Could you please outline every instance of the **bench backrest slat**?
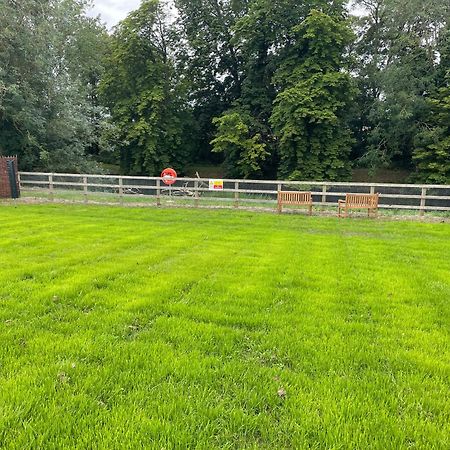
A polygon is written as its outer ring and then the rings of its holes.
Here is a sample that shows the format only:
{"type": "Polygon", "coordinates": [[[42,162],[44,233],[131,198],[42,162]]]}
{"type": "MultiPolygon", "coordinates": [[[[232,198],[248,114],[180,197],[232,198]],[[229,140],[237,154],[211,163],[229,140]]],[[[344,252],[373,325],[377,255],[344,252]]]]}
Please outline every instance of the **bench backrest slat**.
{"type": "Polygon", "coordinates": [[[378,202],[379,194],[346,194],[346,205],[349,207],[356,207],[367,208],[365,207],[375,208],[378,206],[378,202]]]}
{"type": "Polygon", "coordinates": [[[311,192],[288,191],[278,191],[278,201],[284,204],[308,204],[312,203],[312,197],[311,192]]]}

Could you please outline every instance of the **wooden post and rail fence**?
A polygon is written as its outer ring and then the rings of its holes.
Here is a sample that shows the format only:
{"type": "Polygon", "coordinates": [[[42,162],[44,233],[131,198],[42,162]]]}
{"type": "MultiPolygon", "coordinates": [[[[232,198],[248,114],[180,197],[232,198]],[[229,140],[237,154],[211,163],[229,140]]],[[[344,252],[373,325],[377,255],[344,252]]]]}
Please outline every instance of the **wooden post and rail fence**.
{"type": "MultiPolygon", "coordinates": [[[[223,179],[222,189],[211,191],[208,178],[178,178],[169,190],[160,177],[52,173],[30,172],[19,172],[18,176],[22,197],[26,197],[45,199],[50,201],[61,200],[86,203],[90,202],[103,203],[135,204],[202,207],[261,208],[280,209],[278,192],[310,192],[312,205],[314,209],[338,208],[339,200],[344,200],[347,194],[378,194],[379,210],[411,210],[423,215],[427,212],[441,212],[450,211],[450,185],[433,185],[342,182],[223,179]]],[[[298,198],[288,194],[286,198],[298,198]]]]}

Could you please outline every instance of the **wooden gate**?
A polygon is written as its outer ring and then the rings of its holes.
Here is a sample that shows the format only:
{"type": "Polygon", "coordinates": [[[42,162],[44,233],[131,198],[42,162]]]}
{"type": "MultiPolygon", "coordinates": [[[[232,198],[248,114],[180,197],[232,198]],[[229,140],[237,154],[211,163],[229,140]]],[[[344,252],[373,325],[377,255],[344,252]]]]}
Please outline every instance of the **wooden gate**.
{"type": "Polygon", "coordinates": [[[18,172],[17,156],[6,156],[4,157],[0,157],[0,198],[18,198],[20,195],[20,188],[18,172]]]}

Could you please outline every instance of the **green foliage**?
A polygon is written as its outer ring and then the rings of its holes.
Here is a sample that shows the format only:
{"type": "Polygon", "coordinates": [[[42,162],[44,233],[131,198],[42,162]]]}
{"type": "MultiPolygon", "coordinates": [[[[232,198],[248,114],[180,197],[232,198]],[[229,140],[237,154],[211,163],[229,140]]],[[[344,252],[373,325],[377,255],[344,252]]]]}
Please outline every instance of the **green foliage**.
{"type": "Polygon", "coordinates": [[[0,0],[0,154],[18,153],[21,168],[76,172],[98,170],[94,161],[116,164],[120,161],[123,172],[156,175],[164,165],[175,165],[182,174],[187,164],[197,162],[221,163],[225,159],[228,174],[234,177],[347,179],[352,162],[374,170],[380,166],[416,169],[415,180],[447,180],[446,74],[450,65],[449,0],[354,0],[350,10],[345,0],[172,0],[146,0],[118,26],[110,37],[96,19],[85,17],[89,0],[0,0]],[[358,8],[359,17],[347,18],[354,5],[358,8]]]}
{"type": "Polygon", "coordinates": [[[422,130],[420,124],[427,121],[430,110],[426,97],[436,89],[437,52],[440,36],[450,14],[450,4],[446,0],[362,0],[355,2],[364,8],[365,13],[357,23],[359,36],[354,48],[356,56],[354,69],[360,90],[357,105],[352,121],[357,141],[354,151],[354,157],[359,159],[362,165],[375,167],[395,164],[409,168],[416,135],[422,130]]]}
{"type": "Polygon", "coordinates": [[[111,111],[112,120],[118,129],[121,152],[121,168],[126,173],[158,175],[165,166],[170,165],[182,167],[188,155],[188,148],[184,139],[185,133],[191,123],[185,107],[182,87],[176,78],[173,63],[170,56],[170,43],[168,30],[164,22],[162,6],[155,0],[143,1],[140,8],[129,15],[124,21],[120,23],[111,40],[109,53],[107,57],[105,73],[100,86],[104,101],[111,111]]]}
{"type": "Polygon", "coordinates": [[[225,160],[228,165],[228,172],[233,175],[233,171],[237,176],[242,175],[246,178],[261,176],[261,166],[268,156],[265,143],[261,142],[261,138],[260,134],[251,135],[250,128],[247,123],[251,122],[251,117],[242,115],[237,112],[231,112],[213,120],[213,124],[217,125],[217,136],[211,143],[215,152],[223,152],[225,155],[225,160]]]}
{"type": "Polygon", "coordinates": [[[85,16],[86,3],[82,0],[43,2],[28,0],[17,2],[2,0],[2,13],[0,17],[0,125],[0,154],[18,154],[21,168],[60,171],[81,171],[96,170],[87,155],[94,147],[98,153],[100,147],[103,110],[95,100],[96,85],[101,72],[100,60],[105,41],[105,30],[93,19],[85,16]]]}
{"type": "MultiPolygon", "coordinates": [[[[347,24],[333,28],[336,24],[345,23],[342,18],[343,8],[339,1],[330,6],[325,2],[307,2],[301,3],[288,0],[280,3],[261,0],[250,3],[248,12],[235,23],[233,41],[243,64],[241,95],[233,105],[231,112],[246,117],[245,123],[249,128],[249,135],[258,137],[259,142],[264,143],[265,157],[258,160],[259,173],[263,176],[275,177],[278,173],[288,177],[293,171],[299,172],[292,154],[299,153],[296,142],[300,144],[299,136],[303,135],[309,141],[304,129],[305,118],[299,109],[311,109],[311,99],[317,94],[315,115],[322,108],[327,115],[336,119],[335,132],[323,125],[321,130],[312,131],[311,141],[314,148],[306,149],[307,158],[311,157],[310,166],[316,165],[316,169],[306,169],[301,176],[313,176],[341,178],[348,174],[347,154],[351,140],[347,129],[338,130],[343,119],[342,114],[335,114],[337,109],[342,110],[351,102],[352,88],[348,75],[338,73],[345,67],[343,52],[351,37],[347,24]],[[310,24],[309,28],[304,27],[313,6],[320,6],[336,18],[336,23],[328,24],[329,34],[324,34],[325,24],[317,25],[317,30],[310,24]],[[325,95],[332,95],[332,87],[339,94],[339,98],[324,98],[324,104],[318,105],[325,95]],[[326,75],[322,81],[307,78],[323,71],[326,75]],[[320,82],[324,91],[318,93],[320,82]],[[335,80],[331,74],[332,70],[336,71],[335,80]],[[323,171],[317,168],[323,163],[323,171]],[[278,166],[280,157],[282,167],[278,166]]],[[[228,165],[239,169],[241,159],[238,148],[226,151],[228,165]]],[[[230,140],[229,130],[226,130],[226,141],[230,140]]],[[[220,131],[214,143],[220,138],[220,131]]]]}
{"type": "Polygon", "coordinates": [[[448,24],[440,32],[438,41],[439,63],[435,71],[435,81],[436,87],[426,99],[428,113],[418,125],[418,131],[414,140],[414,149],[412,158],[416,171],[413,175],[413,180],[430,183],[450,184],[450,25],[448,24]]]}
{"type": "Polygon", "coordinates": [[[450,184],[450,71],[447,80],[447,85],[438,90],[436,98],[429,100],[431,107],[431,112],[428,123],[423,128],[416,138],[416,147],[413,154],[413,160],[416,165],[417,171],[415,177],[418,181],[430,183],[450,184]]]}
{"type": "Polygon", "coordinates": [[[279,92],[275,100],[273,113],[270,119],[279,142],[280,163],[279,170],[280,176],[300,179],[343,179],[349,175],[349,164],[348,157],[350,152],[351,136],[345,122],[345,114],[354,93],[352,82],[348,73],[342,70],[345,66],[343,55],[344,49],[352,37],[346,21],[340,18],[329,16],[314,9],[301,24],[293,28],[296,38],[295,43],[287,50],[285,59],[275,74],[275,79],[279,92]]]}
{"type": "Polygon", "coordinates": [[[196,150],[194,157],[207,160],[216,158],[211,153],[210,143],[214,135],[213,117],[219,116],[230,108],[233,102],[240,98],[243,74],[242,59],[234,41],[234,27],[238,19],[246,14],[250,2],[247,0],[174,0],[179,17],[176,23],[175,33],[177,44],[174,50],[176,57],[178,70],[182,73],[188,87],[189,102],[198,128],[194,143],[196,150]]]}

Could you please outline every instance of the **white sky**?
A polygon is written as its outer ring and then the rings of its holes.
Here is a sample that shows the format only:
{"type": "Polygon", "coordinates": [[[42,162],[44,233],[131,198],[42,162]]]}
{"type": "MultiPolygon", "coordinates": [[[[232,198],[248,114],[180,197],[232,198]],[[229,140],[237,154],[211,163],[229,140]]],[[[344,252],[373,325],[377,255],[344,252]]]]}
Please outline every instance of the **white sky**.
{"type": "Polygon", "coordinates": [[[93,0],[93,6],[88,15],[95,17],[101,15],[101,21],[105,23],[108,29],[110,29],[120,21],[126,17],[129,12],[138,8],[142,0],[93,0]]]}
{"type": "MultiPolygon", "coordinates": [[[[93,6],[88,15],[95,17],[99,15],[101,16],[101,21],[105,23],[108,29],[110,29],[126,17],[129,12],[138,8],[142,0],[92,0],[93,6]]],[[[354,13],[358,13],[358,9],[352,8],[354,13]]]]}

